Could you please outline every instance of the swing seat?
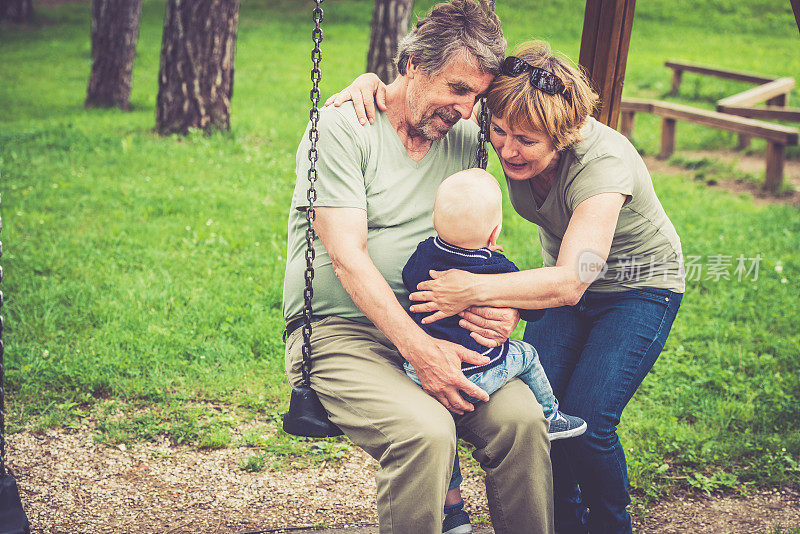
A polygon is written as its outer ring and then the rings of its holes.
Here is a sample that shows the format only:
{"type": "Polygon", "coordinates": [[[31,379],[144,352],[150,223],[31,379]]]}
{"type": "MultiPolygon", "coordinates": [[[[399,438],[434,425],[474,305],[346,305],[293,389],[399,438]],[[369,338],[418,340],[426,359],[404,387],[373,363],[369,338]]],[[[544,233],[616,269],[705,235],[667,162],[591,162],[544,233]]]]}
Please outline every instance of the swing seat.
{"type": "Polygon", "coordinates": [[[317,393],[309,386],[302,383],[292,388],[289,410],[283,416],[283,430],[287,433],[297,436],[318,438],[333,437],[343,435],[341,429],[329,420],[328,414],[318,398],[317,393]]]}
{"type": "Polygon", "coordinates": [[[30,525],[22,505],[16,481],[10,474],[0,475],[0,534],[30,534],[30,525]]]}

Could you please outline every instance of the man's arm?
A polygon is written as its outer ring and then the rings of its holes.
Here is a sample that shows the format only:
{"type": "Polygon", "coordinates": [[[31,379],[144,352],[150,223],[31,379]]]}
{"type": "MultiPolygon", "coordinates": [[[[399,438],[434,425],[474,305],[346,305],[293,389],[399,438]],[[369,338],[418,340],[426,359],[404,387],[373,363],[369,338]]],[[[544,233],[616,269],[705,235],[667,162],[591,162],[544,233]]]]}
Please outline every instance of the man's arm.
{"type": "Polygon", "coordinates": [[[463,375],[461,368],[462,361],[474,364],[485,364],[489,359],[459,345],[431,337],[415,324],[400,304],[389,285],[375,266],[367,251],[367,213],[361,208],[344,208],[318,207],[316,211],[314,229],[331,258],[335,273],[345,289],[359,309],[393,342],[404,358],[412,364],[425,391],[433,396],[449,410],[460,415],[474,407],[460,396],[459,390],[480,400],[488,400],[488,395],[463,375]]]}

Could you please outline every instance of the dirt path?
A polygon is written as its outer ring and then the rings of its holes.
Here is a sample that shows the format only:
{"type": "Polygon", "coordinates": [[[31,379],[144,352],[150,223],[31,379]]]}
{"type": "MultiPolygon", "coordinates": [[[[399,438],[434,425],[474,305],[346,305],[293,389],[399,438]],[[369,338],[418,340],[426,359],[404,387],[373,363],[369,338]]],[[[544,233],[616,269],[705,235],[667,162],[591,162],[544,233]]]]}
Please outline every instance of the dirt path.
{"type": "MultiPolygon", "coordinates": [[[[89,533],[238,533],[324,524],[335,528],[328,533],[376,534],[374,461],[357,449],[343,465],[324,465],[315,468],[249,473],[239,467],[254,451],[244,448],[202,451],[163,442],[141,444],[127,450],[96,443],[91,432],[74,433],[56,430],[45,434],[21,433],[10,436],[9,463],[15,472],[34,533],[60,534],[89,533]]],[[[745,498],[726,496],[703,498],[685,495],[677,499],[651,506],[645,519],[636,519],[635,531],[643,533],[767,533],[775,526],[800,528],[800,491],[785,489],[758,492],[745,498]]],[[[490,533],[480,475],[467,476],[465,491],[470,510],[480,526],[478,534],[490,533]]]]}
{"type": "MultiPolygon", "coordinates": [[[[760,184],[732,179],[726,179],[723,173],[715,174],[715,178],[719,179],[715,184],[709,186],[727,190],[740,194],[744,193],[752,195],[756,204],[763,205],[776,203],[800,206],[800,160],[792,159],[786,159],[784,167],[784,181],[794,190],[777,197],[768,194],[760,189],[760,184]]],[[[704,158],[725,164],[731,165],[739,171],[763,177],[765,166],[764,155],[747,155],[741,152],[717,150],[713,151],[703,151],[684,151],[679,154],[690,160],[700,160],[704,158]]],[[[645,156],[644,160],[651,174],[681,175],[691,179],[695,177],[696,171],[677,166],[651,156],[645,156]]]]}

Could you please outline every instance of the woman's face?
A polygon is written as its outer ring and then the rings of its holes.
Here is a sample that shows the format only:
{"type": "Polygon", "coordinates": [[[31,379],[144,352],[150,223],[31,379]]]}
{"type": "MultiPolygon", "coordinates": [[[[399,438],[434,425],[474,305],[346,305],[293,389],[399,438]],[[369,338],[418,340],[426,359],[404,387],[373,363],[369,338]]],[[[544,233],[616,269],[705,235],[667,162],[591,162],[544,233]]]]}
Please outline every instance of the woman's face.
{"type": "Polygon", "coordinates": [[[532,178],[538,175],[554,162],[557,151],[551,138],[545,133],[533,130],[512,130],[507,121],[494,115],[491,120],[490,137],[491,142],[499,158],[505,173],[511,180],[524,180],[532,178]]]}

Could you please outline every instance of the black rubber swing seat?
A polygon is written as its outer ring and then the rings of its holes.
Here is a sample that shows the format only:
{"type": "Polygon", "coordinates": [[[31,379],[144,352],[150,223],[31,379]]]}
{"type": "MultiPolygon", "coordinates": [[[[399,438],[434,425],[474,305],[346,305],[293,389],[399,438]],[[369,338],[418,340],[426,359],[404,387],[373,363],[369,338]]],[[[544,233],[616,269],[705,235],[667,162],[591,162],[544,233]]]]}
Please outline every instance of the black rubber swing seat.
{"type": "Polygon", "coordinates": [[[289,409],[283,416],[283,431],[296,436],[320,438],[340,436],[344,434],[338,426],[331,422],[325,409],[321,403],[316,392],[308,385],[302,383],[292,389],[289,409]]]}
{"type": "MultiPolygon", "coordinates": [[[[313,12],[315,27],[312,33],[314,44],[311,57],[313,62],[312,79],[310,123],[309,139],[311,144],[308,157],[310,166],[308,176],[308,206],[306,210],[307,227],[306,236],[307,243],[303,319],[304,333],[303,358],[303,381],[292,389],[289,410],[283,416],[283,431],[296,436],[317,438],[332,437],[343,435],[341,429],[331,422],[325,409],[321,403],[317,394],[311,387],[310,377],[311,365],[311,330],[313,287],[312,282],[314,275],[313,263],[314,255],[313,241],[314,237],[313,227],[314,215],[313,201],[317,198],[314,186],[317,176],[315,164],[316,160],[318,134],[317,130],[319,115],[317,106],[319,101],[319,83],[321,76],[319,65],[321,58],[320,44],[322,40],[322,31],[320,27],[323,17],[321,5],[324,0],[316,0],[316,6],[313,12]]],[[[284,335],[284,343],[288,333],[298,326],[287,325],[284,335]]]]}

